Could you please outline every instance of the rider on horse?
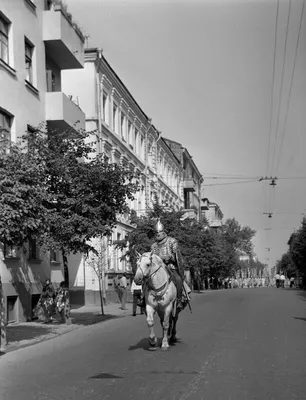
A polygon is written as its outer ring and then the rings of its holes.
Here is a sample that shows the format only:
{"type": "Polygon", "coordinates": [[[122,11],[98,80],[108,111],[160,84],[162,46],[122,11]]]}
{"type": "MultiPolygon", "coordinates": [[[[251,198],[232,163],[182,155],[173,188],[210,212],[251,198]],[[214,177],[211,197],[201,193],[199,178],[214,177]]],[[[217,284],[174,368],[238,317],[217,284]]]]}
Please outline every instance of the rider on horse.
{"type": "Polygon", "coordinates": [[[151,247],[151,251],[162,259],[177,288],[177,306],[178,310],[182,310],[186,305],[186,298],[183,302],[183,287],[184,267],[182,257],[179,248],[178,243],[176,239],[167,235],[162,224],[159,219],[155,227],[155,241],[151,247]]]}

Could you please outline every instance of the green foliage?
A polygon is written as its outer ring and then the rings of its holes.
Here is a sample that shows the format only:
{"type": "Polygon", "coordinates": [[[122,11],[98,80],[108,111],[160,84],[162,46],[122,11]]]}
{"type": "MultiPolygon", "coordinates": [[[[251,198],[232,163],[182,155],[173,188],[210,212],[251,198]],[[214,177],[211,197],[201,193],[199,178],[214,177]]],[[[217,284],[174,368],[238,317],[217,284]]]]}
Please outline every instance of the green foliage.
{"type": "Polygon", "coordinates": [[[95,155],[95,149],[96,143],[89,143],[90,134],[72,130],[63,132],[50,130],[43,132],[40,128],[33,132],[28,132],[23,138],[23,145],[13,146],[9,154],[1,158],[0,167],[0,198],[2,205],[0,213],[0,238],[10,245],[21,245],[31,237],[35,237],[40,245],[46,250],[52,249],[61,251],[64,258],[65,280],[68,281],[67,253],[80,253],[97,252],[89,240],[99,236],[109,235],[116,224],[116,215],[127,210],[126,198],[133,199],[133,194],[138,187],[134,174],[118,165],[105,163],[102,155],[95,155]]]}
{"type": "MultiPolygon", "coordinates": [[[[137,226],[128,236],[129,247],[126,253],[129,256],[134,272],[136,268],[137,252],[141,253],[145,251],[149,251],[153,242],[154,228],[158,217],[159,218],[169,236],[175,237],[178,240],[186,269],[190,269],[192,277],[210,275],[227,276],[232,275],[238,264],[238,259],[237,248],[244,248],[252,249],[251,239],[256,232],[247,227],[241,228],[237,221],[233,220],[228,220],[223,230],[206,230],[207,221],[205,220],[200,223],[193,219],[183,218],[185,212],[166,209],[156,199],[152,210],[146,215],[138,218],[133,214],[133,223],[137,226]]],[[[128,242],[121,242],[121,248],[125,247],[128,242]]]]}
{"type": "Polygon", "coordinates": [[[46,222],[47,214],[43,204],[45,200],[46,196],[44,181],[44,166],[39,155],[26,153],[20,146],[12,145],[9,154],[1,154],[0,165],[0,241],[5,243],[10,246],[20,247],[31,237],[36,237],[43,232],[46,222]]]}
{"type": "Polygon", "coordinates": [[[303,274],[306,274],[306,218],[304,217],[301,223],[300,227],[296,232],[291,235],[289,242],[289,249],[290,257],[293,263],[297,270],[303,274]]]}
{"type": "Polygon", "coordinates": [[[276,272],[278,273],[282,273],[286,274],[289,278],[292,276],[296,276],[296,275],[297,270],[292,258],[290,251],[288,250],[287,252],[282,255],[281,259],[277,261],[276,266],[276,272]]]}

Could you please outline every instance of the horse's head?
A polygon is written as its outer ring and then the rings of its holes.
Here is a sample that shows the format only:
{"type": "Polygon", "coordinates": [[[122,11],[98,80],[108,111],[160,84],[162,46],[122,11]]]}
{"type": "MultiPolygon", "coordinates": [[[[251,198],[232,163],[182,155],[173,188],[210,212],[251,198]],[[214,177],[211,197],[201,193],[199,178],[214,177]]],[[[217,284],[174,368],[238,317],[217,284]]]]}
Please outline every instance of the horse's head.
{"type": "Polygon", "coordinates": [[[150,276],[152,264],[153,254],[152,252],[147,252],[142,254],[142,255],[138,254],[137,269],[134,278],[134,282],[138,285],[142,284],[143,280],[149,277],[150,276]]]}

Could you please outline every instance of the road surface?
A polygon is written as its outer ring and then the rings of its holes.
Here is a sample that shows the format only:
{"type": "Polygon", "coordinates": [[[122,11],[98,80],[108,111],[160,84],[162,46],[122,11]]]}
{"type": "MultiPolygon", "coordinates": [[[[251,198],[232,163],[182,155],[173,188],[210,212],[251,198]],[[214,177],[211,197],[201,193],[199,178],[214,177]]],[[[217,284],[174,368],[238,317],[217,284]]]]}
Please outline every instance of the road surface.
{"type": "MultiPolygon", "coordinates": [[[[193,314],[186,309],[181,316],[178,327],[180,342],[167,352],[149,351],[147,342],[148,332],[144,316],[118,318],[92,326],[88,326],[51,340],[9,353],[0,358],[0,400],[85,400],[89,399],[140,400],[274,400],[306,400],[306,297],[294,290],[270,288],[257,288],[214,291],[193,295],[193,314]]],[[[161,326],[156,322],[157,334],[161,336],[161,326]]]]}

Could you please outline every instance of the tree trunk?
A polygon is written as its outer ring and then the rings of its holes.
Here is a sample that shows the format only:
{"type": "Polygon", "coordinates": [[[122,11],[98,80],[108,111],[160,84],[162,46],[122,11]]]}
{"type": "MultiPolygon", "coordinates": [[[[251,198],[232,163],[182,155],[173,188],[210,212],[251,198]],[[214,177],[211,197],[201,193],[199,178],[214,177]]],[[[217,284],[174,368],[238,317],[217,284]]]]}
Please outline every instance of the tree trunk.
{"type": "Polygon", "coordinates": [[[102,290],[103,304],[106,305],[106,289],[105,274],[105,270],[103,266],[102,271],[102,290]]]}
{"type": "Polygon", "coordinates": [[[101,314],[104,315],[103,297],[102,289],[102,285],[101,278],[102,277],[98,276],[99,288],[100,299],[101,307],[101,314]]]}
{"type": "Polygon", "coordinates": [[[66,253],[62,250],[62,254],[64,270],[64,279],[66,287],[69,289],[69,276],[68,261],[66,253]]]}
{"type": "Polygon", "coordinates": [[[0,341],[0,352],[5,352],[6,350],[7,341],[6,334],[6,314],[4,298],[1,277],[0,278],[0,334],[1,332],[0,341]]]}

